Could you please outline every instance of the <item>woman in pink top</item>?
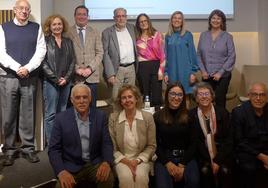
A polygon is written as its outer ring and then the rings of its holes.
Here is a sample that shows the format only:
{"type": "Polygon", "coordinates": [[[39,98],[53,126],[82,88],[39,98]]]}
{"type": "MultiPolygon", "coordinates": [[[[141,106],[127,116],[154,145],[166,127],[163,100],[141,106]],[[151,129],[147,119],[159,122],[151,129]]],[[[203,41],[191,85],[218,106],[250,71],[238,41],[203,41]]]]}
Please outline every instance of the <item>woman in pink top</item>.
{"type": "Polygon", "coordinates": [[[143,13],[138,16],[136,21],[137,37],[137,41],[136,41],[138,56],[139,64],[138,75],[137,75],[139,83],[140,89],[144,97],[149,95],[151,105],[156,107],[160,107],[162,103],[162,83],[164,72],[165,62],[165,58],[163,37],[161,33],[157,31],[152,25],[150,18],[145,14],[143,13]]]}

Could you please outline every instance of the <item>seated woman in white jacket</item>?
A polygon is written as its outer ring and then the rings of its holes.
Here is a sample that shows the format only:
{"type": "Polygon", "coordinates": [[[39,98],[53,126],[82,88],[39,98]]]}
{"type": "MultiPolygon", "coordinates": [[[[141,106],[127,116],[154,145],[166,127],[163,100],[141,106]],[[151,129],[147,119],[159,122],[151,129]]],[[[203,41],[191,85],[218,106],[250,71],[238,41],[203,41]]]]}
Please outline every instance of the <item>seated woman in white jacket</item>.
{"type": "Polygon", "coordinates": [[[149,181],[150,161],[155,152],[156,148],[155,126],[153,118],[151,114],[147,112],[141,111],[142,103],[142,98],[138,89],[138,88],[132,85],[123,85],[119,90],[116,102],[119,110],[111,115],[109,121],[109,130],[114,146],[115,170],[119,179],[119,188],[147,188],[149,181]]]}

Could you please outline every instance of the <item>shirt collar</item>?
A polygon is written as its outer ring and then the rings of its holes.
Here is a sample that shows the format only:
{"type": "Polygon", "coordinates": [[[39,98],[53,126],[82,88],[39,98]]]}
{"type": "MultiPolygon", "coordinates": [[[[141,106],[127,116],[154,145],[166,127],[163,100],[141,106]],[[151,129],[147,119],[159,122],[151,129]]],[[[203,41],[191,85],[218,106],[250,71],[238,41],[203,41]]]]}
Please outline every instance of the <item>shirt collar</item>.
{"type": "MultiPolygon", "coordinates": [[[[77,119],[78,120],[83,121],[81,118],[80,113],[79,115],[79,111],[78,113],[76,109],[74,109],[75,115],[77,119]]],[[[86,121],[89,121],[89,114],[88,116],[86,121]]]]}
{"type": "Polygon", "coordinates": [[[86,26],[82,27],[79,27],[77,24],[76,26],[76,30],[79,31],[79,28],[83,28],[83,30],[86,30],[86,26]]]}
{"type": "Polygon", "coordinates": [[[15,25],[22,26],[24,26],[28,24],[28,20],[27,19],[24,23],[20,23],[17,19],[16,16],[13,21],[14,21],[15,25]]]}
{"type": "Polygon", "coordinates": [[[115,24],[114,26],[116,31],[118,32],[122,32],[126,30],[128,28],[126,26],[122,28],[118,28],[115,24]]]}
{"type": "MultiPolygon", "coordinates": [[[[120,112],[118,120],[119,120],[119,123],[123,122],[127,120],[126,118],[126,114],[124,109],[123,111],[120,112]]],[[[136,113],[134,119],[135,119],[138,120],[136,119],[143,120],[142,112],[140,110],[136,110],[136,113]]]]}

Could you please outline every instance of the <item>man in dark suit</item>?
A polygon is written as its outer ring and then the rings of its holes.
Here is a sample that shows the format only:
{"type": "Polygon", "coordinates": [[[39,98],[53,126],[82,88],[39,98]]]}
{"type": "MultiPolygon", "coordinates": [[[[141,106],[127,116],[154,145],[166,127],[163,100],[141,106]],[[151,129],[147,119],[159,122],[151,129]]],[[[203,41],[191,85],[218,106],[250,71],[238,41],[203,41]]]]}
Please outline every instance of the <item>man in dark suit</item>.
{"type": "Polygon", "coordinates": [[[71,91],[71,102],[73,103],[73,107],[56,115],[55,125],[52,130],[48,153],[50,162],[56,175],[59,179],[57,186],[70,188],[84,180],[97,183],[98,187],[109,188],[113,187],[113,177],[110,166],[113,160],[113,145],[107,128],[108,121],[105,114],[95,108],[89,108],[91,100],[91,92],[89,87],[84,84],[76,84],[71,91]]]}
{"type": "Polygon", "coordinates": [[[248,95],[250,100],[235,108],[232,113],[232,125],[234,129],[235,147],[236,160],[239,167],[239,175],[241,178],[239,187],[248,188],[254,188],[259,186],[264,187],[268,185],[268,102],[268,95],[267,86],[262,83],[254,83],[250,88],[248,95]]]}
{"type": "Polygon", "coordinates": [[[115,99],[117,95],[119,88],[124,84],[128,84],[135,85],[135,81],[136,77],[135,68],[137,68],[136,49],[136,44],[135,46],[136,41],[134,25],[127,23],[127,13],[126,9],[122,8],[118,8],[114,10],[114,18],[115,24],[112,26],[105,29],[102,34],[102,40],[104,52],[103,59],[104,75],[108,83],[113,87],[112,94],[113,98],[115,99]]]}

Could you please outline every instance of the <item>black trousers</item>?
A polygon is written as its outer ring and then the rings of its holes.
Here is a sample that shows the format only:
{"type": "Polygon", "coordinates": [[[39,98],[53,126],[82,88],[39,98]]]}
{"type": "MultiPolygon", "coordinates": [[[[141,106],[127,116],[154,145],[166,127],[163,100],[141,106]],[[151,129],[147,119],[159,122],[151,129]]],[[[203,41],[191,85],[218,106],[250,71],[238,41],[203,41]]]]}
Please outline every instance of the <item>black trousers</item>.
{"type": "Polygon", "coordinates": [[[149,96],[151,104],[151,106],[161,106],[162,104],[162,80],[158,80],[158,72],[160,64],[161,63],[157,60],[153,61],[143,61],[139,63],[138,76],[139,85],[141,92],[145,98],[146,94],[147,95],[149,96]]]}
{"type": "Polygon", "coordinates": [[[262,188],[267,187],[268,183],[268,170],[264,168],[263,164],[255,159],[253,159],[251,160],[246,162],[245,160],[243,163],[238,163],[236,174],[238,177],[238,183],[237,187],[246,188],[262,188]]]}
{"type": "Polygon", "coordinates": [[[210,78],[206,80],[202,80],[205,82],[208,82],[212,87],[215,93],[215,102],[217,106],[220,106],[225,108],[226,104],[226,95],[228,91],[229,84],[231,79],[231,73],[229,73],[229,74],[223,77],[221,77],[219,81],[216,81],[212,79],[214,78],[210,78]]]}

